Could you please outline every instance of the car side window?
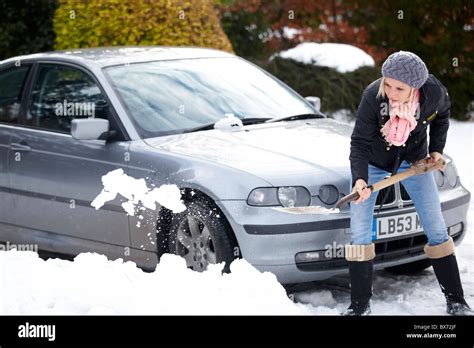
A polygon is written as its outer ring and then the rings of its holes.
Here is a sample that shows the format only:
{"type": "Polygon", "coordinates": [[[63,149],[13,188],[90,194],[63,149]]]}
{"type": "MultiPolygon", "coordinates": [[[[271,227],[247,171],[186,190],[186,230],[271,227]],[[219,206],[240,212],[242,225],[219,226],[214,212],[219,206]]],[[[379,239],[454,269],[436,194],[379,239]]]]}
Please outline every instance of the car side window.
{"type": "Polygon", "coordinates": [[[20,67],[14,67],[0,72],[0,122],[16,124],[18,120],[21,101],[22,90],[28,74],[29,68],[28,66],[22,66],[20,67]]]}
{"type": "Polygon", "coordinates": [[[55,131],[66,132],[70,132],[71,124],[71,120],[75,118],[88,118],[92,117],[103,118],[107,118],[107,109],[105,99],[100,89],[93,79],[86,73],[78,69],[67,66],[50,64],[40,65],[38,73],[32,88],[26,120],[26,125],[55,131]]]}

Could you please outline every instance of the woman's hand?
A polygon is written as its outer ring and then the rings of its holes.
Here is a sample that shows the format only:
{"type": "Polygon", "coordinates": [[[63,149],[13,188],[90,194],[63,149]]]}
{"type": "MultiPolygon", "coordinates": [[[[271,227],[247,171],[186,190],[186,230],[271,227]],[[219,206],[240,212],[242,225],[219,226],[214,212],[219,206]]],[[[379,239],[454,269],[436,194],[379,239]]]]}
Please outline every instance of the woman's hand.
{"type": "MultiPolygon", "coordinates": [[[[429,163],[433,164],[437,162],[441,159],[443,159],[442,154],[438,152],[432,152],[429,154],[428,163],[429,163]]],[[[439,170],[443,172],[444,172],[445,166],[444,164],[439,170]]]]}
{"type": "Polygon", "coordinates": [[[352,193],[356,192],[356,190],[359,194],[359,198],[357,200],[353,201],[353,203],[358,204],[368,199],[372,193],[370,189],[367,188],[367,183],[362,179],[358,179],[355,184],[353,188],[352,193]]]}

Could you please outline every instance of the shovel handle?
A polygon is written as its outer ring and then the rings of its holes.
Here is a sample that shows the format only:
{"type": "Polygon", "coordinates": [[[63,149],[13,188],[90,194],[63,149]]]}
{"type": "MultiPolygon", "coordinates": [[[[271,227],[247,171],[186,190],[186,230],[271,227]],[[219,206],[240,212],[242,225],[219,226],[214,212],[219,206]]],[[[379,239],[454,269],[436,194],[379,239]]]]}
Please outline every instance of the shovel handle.
{"type": "MultiPolygon", "coordinates": [[[[401,181],[411,176],[418,175],[433,171],[439,169],[447,163],[444,159],[439,159],[436,163],[428,165],[426,159],[421,160],[413,165],[405,171],[384,179],[367,187],[372,191],[370,192],[379,191],[382,189],[392,185],[397,182],[401,181]]],[[[335,208],[339,208],[344,204],[358,199],[359,197],[358,192],[354,192],[344,197],[336,203],[335,208]]]]}
{"type": "MultiPolygon", "coordinates": [[[[356,200],[360,197],[359,193],[356,191],[344,197],[336,203],[335,208],[339,208],[340,207],[346,203],[356,200]]],[[[370,186],[365,187],[369,189],[372,193],[374,188],[371,184],[370,186]]]]}

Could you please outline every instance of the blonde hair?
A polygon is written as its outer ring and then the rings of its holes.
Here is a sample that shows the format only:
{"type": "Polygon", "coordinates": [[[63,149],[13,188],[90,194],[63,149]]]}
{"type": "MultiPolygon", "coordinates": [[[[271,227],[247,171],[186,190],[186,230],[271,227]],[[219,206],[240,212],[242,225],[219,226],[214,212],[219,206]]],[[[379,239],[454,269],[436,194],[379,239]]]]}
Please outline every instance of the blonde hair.
{"type": "MultiPolygon", "coordinates": [[[[382,77],[380,83],[380,84],[376,98],[385,98],[386,94],[385,93],[385,87],[384,89],[385,83],[385,77],[382,77]]],[[[416,90],[415,88],[411,87],[410,88],[410,93],[408,98],[411,100],[416,90]]]]}

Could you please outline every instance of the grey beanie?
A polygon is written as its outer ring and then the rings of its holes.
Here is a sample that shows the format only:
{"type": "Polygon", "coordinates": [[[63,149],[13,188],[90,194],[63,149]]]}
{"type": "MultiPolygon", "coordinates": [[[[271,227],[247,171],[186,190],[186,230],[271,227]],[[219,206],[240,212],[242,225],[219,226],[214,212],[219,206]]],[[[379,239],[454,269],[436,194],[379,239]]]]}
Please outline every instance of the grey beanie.
{"type": "Polygon", "coordinates": [[[426,81],[428,77],[428,69],[422,59],[412,52],[404,51],[400,51],[390,55],[382,65],[382,76],[392,78],[400,81],[418,90],[426,81]]]}

